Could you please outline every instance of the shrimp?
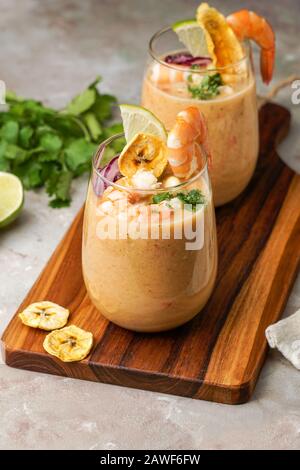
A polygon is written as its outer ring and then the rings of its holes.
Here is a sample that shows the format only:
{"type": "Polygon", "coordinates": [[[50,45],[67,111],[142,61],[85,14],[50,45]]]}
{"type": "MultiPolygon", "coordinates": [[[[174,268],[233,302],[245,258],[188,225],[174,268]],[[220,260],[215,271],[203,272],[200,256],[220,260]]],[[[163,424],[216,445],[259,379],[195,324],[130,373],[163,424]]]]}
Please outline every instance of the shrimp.
{"type": "Polygon", "coordinates": [[[153,83],[160,85],[170,85],[168,84],[184,81],[186,72],[173,68],[168,67],[163,65],[159,63],[154,63],[151,70],[151,74],[150,76],[153,83]]]}
{"type": "Polygon", "coordinates": [[[168,136],[167,143],[167,147],[168,161],[175,176],[181,178],[189,178],[196,170],[202,166],[202,146],[207,154],[209,165],[211,161],[211,153],[208,145],[207,126],[203,114],[195,107],[188,107],[188,108],[178,113],[173,127],[168,136]]]}
{"type": "Polygon", "coordinates": [[[254,12],[244,9],[231,14],[226,18],[227,22],[231,27],[238,38],[238,39],[242,40],[246,38],[254,40],[261,49],[260,60],[260,66],[262,79],[267,84],[271,81],[274,67],[275,49],[275,34],[270,24],[265,19],[254,12]]]}

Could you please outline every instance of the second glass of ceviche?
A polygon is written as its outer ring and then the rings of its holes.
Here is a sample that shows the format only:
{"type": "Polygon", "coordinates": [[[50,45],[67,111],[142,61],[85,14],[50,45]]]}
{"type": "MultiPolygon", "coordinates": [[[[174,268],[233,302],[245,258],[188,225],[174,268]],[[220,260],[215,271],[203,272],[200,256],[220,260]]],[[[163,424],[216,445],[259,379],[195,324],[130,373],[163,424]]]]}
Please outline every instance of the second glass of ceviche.
{"type": "Polygon", "coordinates": [[[252,177],[258,156],[259,137],[258,132],[258,115],[255,82],[252,63],[250,39],[259,45],[261,52],[260,64],[263,81],[268,84],[272,78],[275,50],[275,38],[273,30],[267,21],[252,11],[242,10],[231,14],[225,18],[219,11],[202,2],[197,10],[196,19],[177,22],[172,26],[157,32],[150,41],[149,49],[150,59],[145,74],[142,93],[142,105],[151,110],[165,125],[168,130],[173,126],[178,112],[189,106],[194,106],[202,111],[207,121],[212,153],[212,162],[211,173],[214,201],[216,207],[229,202],[241,193],[252,177]]]}
{"type": "Polygon", "coordinates": [[[124,134],[117,134],[101,144],[94,157],[92,173],[86,202],[83,235],[83,274],[88,293],[95,306],[105,317],[120,326],[134,331],[151,332],[167,330],[183,324],[193,318],[206,305],[214,286],[217,269],[217,247],[215,217],[207,161],[211,157],[206,139],[206,125],[203,117],[197,108],[191,107],[179,113],[168,135],[163,124],[149,111],[138,106],[120,105],[127,144],[123,144],[124,134]],[[107,155],[111,155],[115,148],[116,155],[106,164],[107,155]]]}

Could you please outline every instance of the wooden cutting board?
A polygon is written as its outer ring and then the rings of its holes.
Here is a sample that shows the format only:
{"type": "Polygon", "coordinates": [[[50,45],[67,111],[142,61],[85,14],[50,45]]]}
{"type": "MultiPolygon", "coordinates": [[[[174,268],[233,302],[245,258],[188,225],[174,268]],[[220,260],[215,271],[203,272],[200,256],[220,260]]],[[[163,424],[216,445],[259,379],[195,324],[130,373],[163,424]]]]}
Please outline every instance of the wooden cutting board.
{"type": "Polygon", "coordinates": [[[55,251],[44,270],[19,308],[18,312],[30,303],[40,300],[51,300],[69,308],[72,313],[69,322],[93,332],[96,344],[88,358],[78,363],[64,363],[44,352],[42,343],[46,333],[24,326],[15,314],[3,335],[2,342],[6,364],[18,368],[107,383],[232,404],[243,403],[250,398],[266,355],[267,347],[264,332],[268,325],[278,320],[284,308],[298,269],[300,256],[300,176],[296,176],[278,157],[275,150],[276,144],[288,134],[291,113],[276,104],[267,104],[260,110],[260,156],[255,176],[243,194],[233,202],[217,210],[217,224],[219,248],[219,270],[215,290],[205,309],[191,322],[175,330],[159,334],[134,333],[118,327],[104,319],[92,305],[87,295],[81,272],[81,238],[83,210],[79,212],[66,235],[55,251]]]}

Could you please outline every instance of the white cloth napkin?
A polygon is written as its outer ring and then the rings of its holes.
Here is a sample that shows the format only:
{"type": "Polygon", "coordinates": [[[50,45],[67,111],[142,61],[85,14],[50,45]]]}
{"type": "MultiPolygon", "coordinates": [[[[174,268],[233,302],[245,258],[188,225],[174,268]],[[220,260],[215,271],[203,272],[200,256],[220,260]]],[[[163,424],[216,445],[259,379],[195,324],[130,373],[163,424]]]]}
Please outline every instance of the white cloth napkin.
{"type": "Polygon", "coordinates": [[[300,371],[300,308],[296,313],[287,318],[280,321],[268,327],[265,332],[267,340],[271,348],[276,348],[300,371]]]}

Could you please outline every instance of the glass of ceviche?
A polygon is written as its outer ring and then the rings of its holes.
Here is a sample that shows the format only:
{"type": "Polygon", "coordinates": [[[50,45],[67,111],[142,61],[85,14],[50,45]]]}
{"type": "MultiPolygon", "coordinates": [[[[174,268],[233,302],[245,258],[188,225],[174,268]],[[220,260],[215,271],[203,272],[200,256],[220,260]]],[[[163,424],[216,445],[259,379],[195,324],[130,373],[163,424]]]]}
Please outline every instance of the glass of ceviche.
{"type": "Polygon", "coordinates": [[[217,270],[217,247],[215,218],[211,187],[207,165],[208,147],[202,136],[205,126],[202,115],[195,109],[185,111],[186,115],[178,118],[177,123],[168,135],[163,126],[151,112],[139,107],[125,105],[121,106],[127,145],[104,166],[107,149],[117,147],[124,138],[123,134],[115,135],[100,145],[94,157],[91,177],[86,202],[83,235],[83,274],[88,293],[93,303],[105,317],[120,326],[134,331],[151,332],[167,330],[183,324],[193,318],[206,305],[214,286],[217,270]],[[181,149],[171,147],[175,140],[183,142],[181,149]],[[190,113],[197,124],[189,125],[190,113]]]}
{"type": "Polygon", "coordinates": [[[196,19],[179,22],[154,34],[149,43],[149,58],[144,77],[142,92],[142,105],[151,110],[165,125],[168,130],[173,126],[178,112],[189,106],[196,106],[204,115],[207,122],[213,160],[211,174],[215,206],[229,202],[242,192],[252,177],[258,156],[259,140],[256,89],[249,38],[254,40],[261,46],[261,71],[264,82],[268,83],[272,78],[275,48],[275,38],[271,27],[265,19],[252,12],[245,10],[231,14],[226,18],[214,8],[209,7],[208,3],[203,3],[198,7],[196,19]]]}

